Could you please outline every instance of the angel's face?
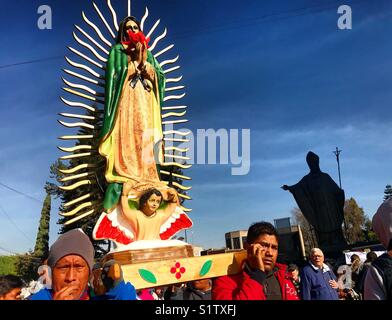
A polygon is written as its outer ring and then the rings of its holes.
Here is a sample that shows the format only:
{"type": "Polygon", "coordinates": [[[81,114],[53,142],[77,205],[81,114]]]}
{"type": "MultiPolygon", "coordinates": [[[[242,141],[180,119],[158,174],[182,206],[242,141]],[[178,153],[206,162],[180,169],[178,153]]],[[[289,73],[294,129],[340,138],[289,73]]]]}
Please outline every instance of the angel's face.
{"type": "Polygon", "coordinates": [[[160,205],[162,200],[162,197],[154,194],[152,194],[146,202],[142,210],[145,215],[150,216],[154,214],[156,212],[160,205]]]}
{"type": "Polygon", "coordinates": [[[129,20],[126,24],[126,32],[131,31],[134,33],[138,33],[140,31],[138,26],[136,22],[132,20],[129,20]]]}

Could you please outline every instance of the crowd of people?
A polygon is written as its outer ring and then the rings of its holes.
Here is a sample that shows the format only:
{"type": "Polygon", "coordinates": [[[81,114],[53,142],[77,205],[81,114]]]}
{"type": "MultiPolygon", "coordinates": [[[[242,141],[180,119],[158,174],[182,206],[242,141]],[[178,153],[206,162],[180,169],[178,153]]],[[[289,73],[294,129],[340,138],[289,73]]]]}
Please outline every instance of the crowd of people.
{"type": "Polygon", "coordinates": [[[0,276],[0,300],[164,300],[210,300],[212,281],[208,279],[196,280],[190,283],[149,289],[136,290],[132,284],[123,280],[122,276],[116,277],[111,275],[114,260],[107,261],[104,265],[101,280],[106,290],[100,291],[93,276],[94,262],[94,249],[89,237],[78,228],[61,235],[51,247],[46,263],[49,268],[40,268],[39,281],[32,281],[27,285],[20,277],[13,275],[0,276]]]}
{"type": "Polygon", "coordinates": [[[279,235],[273,225],[267,222],[260,222],[250,225],[247,237],[247,256],[240,273],[211,279],[202,279],[191,282],[150,289],[136,290],[132,284],[125,282],[122,276],[112,277],[115,261],[111,260],[104,265],[101,280],[106,290],[99,291],[93,277],[94,261],[94,248],[88,236],[79,229],[72,230],[60,236],[51,247],[46,264],[48,268],[41,268],[40,281],[31,283],[28,287],[18,276],[8,275],[0,277],[0,300],[182,300],[362,300],[392,300],[392,198],[382,204],[373,218],[373,229],[387,251],[378,257],[374,252],[368,252],[366,261],[362,262],[357,254],[351,255],[351,263],[337,268],[326,263],[323,251],[319,248],[312,248],[307,263],[301,268],[294,264],[285,265],[277,262],[279,247],[279,235]]]}

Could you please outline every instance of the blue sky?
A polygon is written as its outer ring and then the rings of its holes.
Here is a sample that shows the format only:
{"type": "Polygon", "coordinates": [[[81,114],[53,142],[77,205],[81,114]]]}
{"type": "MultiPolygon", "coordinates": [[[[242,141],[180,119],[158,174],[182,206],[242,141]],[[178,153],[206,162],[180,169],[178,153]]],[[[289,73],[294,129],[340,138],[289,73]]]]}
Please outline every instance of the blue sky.
{"type": "MultiPolygon", "coordinates": [[[[387,0],[338,1],[330,0],[251,1],[195,0],[140,1],[133,0],[133,14],[141,18],[147,5],[150,11],[149,28],[156,19],[161,18],[160,32],[167,26],[169,35],[160,45],[175,43],[175,52],[180,54],[180,63],[187,94],[183,101],[188,107],[189,129],[251,129],[251,169],[247,176],[231,176],[231,165],[195,165],[188,172],[193,178],[190,205],[195,228],[188,234],[190,242],[207,247],[224,247],[224,232],[246,228],[253,222],[288,217],[296,204],[291,195],[278,188],[284,184],[294,184],[309,171],[304,158],[310,149],[319,155],[321,169],[338,181],[336,160],[332,152],[336,146],[343,150],[341,156],[342,182],[347,197],[354,197],[371,218],[381,203],[385,185],[392,182],[390,167],[392,152],[389,138],[392,133],[390,105],[392,96],[392,37],[392,3],[387,0]],[[337,29],[337,8],[342,4],[350,4],[353,14],[353,30],[337,29]]],[[[43,185],[48,178],[49,167],[61,154],[56,147],[62,143],[56,138],[69,132],[57,123],[59,112],[71,111],[58,99],[62,95],[61,68],[65,67],[64,55],[72,56],[65,47],[74,43],[72,36],[73,24],[84,25],[80,14],[82,10],[96,22],[97,18],[90,1],[44,1],[19,0],[2,4],[0,41],[2,45],[0,56],[0,136],[0,182],[42,201],[44,197],[43,185]],[[53,15],[53,30],[39,30],[37,8],[43,4],[51,5],[53,15]],[[7,65],[45,58],[43,62],[11,66],[7,65]]],[[[0,186],[0,246],[14,252],[23,252],[33,247],[42,204],[0,186]],[[18,228],[8,220],[3,211],[10,216],[18,228]]],[[[51,241],[56,240],[58,212],[54,201],[52,210],[51,241]]],[[[112,0],[121,18],[126,12],[126,0],[112,0]]],[[[97,0],[97,5],[105,11],[107,1],[97,0]]]]}

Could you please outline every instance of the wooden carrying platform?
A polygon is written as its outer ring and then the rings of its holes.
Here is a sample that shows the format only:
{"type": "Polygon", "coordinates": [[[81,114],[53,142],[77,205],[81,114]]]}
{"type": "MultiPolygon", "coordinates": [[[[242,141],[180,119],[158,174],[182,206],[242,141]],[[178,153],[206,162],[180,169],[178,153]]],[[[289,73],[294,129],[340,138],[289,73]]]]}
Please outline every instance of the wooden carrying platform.
{"type": "MultiPolygon", "coordinates": [[[[128,258],[133,255],[129,253],[121,253],[110,255],[103,260],[113,259],[118,261],[122,268],[124,280],[133,284],[136,289],[148,288],[186,282],[192,281],[200,279],[211,278],[227,275],[236,274],[241,271],[242,265],[247,256],[247,252],[244,250],[242,251],[196,257],[178,258],[169,258],[157,261],[141,262],[137,262],[137,257],[132,257],[134,263],[130,264],[128,258]]],[[[147,253],[143,249],[144,254],[147,253]]]]}
{"type": "Polygon", "coordinates": [[[123,265],[133,264],[138,263],[142,263],[172,259],[186,258],[193,257],[193,249],[191,245],[186,245],[182,246],[170,247],[156,248],[146,249],[132,250],[110,253],[108,254],[102,259],[101,264],[103,264],[109,260],[115,260],[118,264],[123,265]]]}

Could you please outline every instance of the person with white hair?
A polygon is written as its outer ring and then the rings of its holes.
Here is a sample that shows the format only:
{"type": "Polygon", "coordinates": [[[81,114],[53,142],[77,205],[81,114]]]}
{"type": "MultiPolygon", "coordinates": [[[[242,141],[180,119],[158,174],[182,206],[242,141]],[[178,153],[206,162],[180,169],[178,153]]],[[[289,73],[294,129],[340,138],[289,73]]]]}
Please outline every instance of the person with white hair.
{"type": "Polygon", "coordinates": [[[385,248],[387,249],[387,253],[385,253],[372,262],[371,267],[370,265],[366,275],[364,287],[364,300],[392,300],[392,198],[388,198],[378,209],[372,220],[372,228],[385,248]]]}
{"type": "Polygon", "coordinates": [[[321,249],[317,248],[313,248],[311,251],[309,264],[302,269],[301,276],[301,282],[300,286],[301,298],[304,300],[339,300],[338,293],[338,285],[336,277],[332,270],[324,262],[324,255],[321,249]]]}

